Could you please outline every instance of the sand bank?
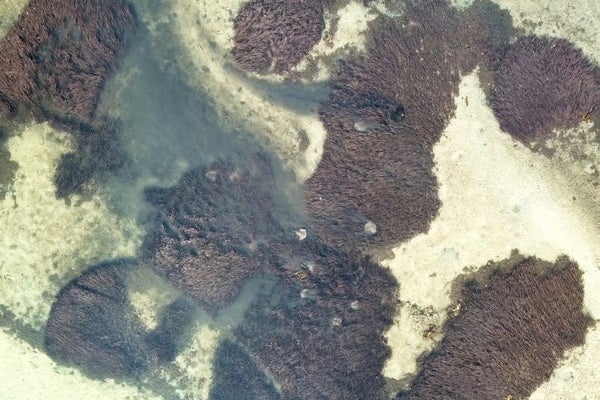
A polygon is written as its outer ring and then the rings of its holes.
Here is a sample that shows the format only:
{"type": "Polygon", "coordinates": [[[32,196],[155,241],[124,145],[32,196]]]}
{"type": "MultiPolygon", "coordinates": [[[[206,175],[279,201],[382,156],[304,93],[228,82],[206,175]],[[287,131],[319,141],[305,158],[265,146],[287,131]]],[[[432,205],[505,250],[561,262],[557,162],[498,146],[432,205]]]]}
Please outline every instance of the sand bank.
{"type": "Polygon", "coordinates": [[[33,399],[64,400],[78,400],[82,399],[97,400],[115,399],[122,400],[158,400],[162,398],[151,393],[126,384],[118,383],[111,380],[100,381],[87,378],[74,369],[58,366],[40,350],[33,348],[26,343],[7,333],[0,331],[0,353],[2,360],[2,379],[0,383],[0,398],[8,400],[29,400],[33,399]]]}
{"type": "Polygon", "coordinates": [[[595,318],[600,318],[600,299],[592,294],[600,288],[599,253],[600,238],[595,221],[590,221],[585,211],[591,204],[580,204],[573,200],[574,193],[587,193],[586,183],[573,182],[570,175],[563,172],[561,166],[517,143],[506,133],[501,132],[474,73],[463,79],[457,101],[457,113],[434,149],[436,167],[435,172],[439,180],[442,206],[428,233],[419,236],[393,250],[396,257],[386,262],[401,283],[400,296],[404,304],[397,324],[389,333],[389,340],[395,352],[386,369],[386,375],[396,377],[414,371],[415,364],[411,362],[421,349],[433,346],[434,342],[431,337],[423,338],[423,333],[433,324],[439,327],[452,303],[450,296],[450,283],[459,275],[484,265],[490,260],[499,261],[510,256],[512,249],[519,249],[520,253],[554,261],[560,254],[566,254],[579,263],[583,270],[586,289],[585,305],[595,318]]]}
{"type": "Polygon", "coordinates": [[[26,7],[30,0],[0,0],[0,37],[4,37],[12,27],[19,17],[24,8],[26,7]]]}
{"type": "Polygon", "coordinates": [[[9,139],[6,145],[12,160],[19,165],[11,191],[0,204],[0,218],[3,228],[0,232],[0,252],[2,256],[0,263],[0,274],[2,281],[0,288],[0,303],[9,309],[23,322],[39,330],[44,326],[54,296],[65,282],[76,276],[84,269],[100,261],[114,258],[135,256],[143,234],[133,219],[120,219],[111,212],[100,195],[84,200],[74,197],[70,206],[64,200],[55,198],[54,173],[61,156],[73,148],[69,134],[54,129],[44,123],[25,126],[20,134],[9,139]]]}

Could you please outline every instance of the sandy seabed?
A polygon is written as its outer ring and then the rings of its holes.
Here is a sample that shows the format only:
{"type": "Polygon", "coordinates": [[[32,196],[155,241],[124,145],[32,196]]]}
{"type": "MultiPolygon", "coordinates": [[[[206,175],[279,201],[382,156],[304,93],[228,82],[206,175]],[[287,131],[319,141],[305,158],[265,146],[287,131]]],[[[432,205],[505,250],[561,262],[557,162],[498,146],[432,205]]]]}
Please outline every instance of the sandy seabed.
{"type": "MultiPolygon", "coordinates": [[[[550,159],[534,153],[502,132],[485,100],[476,72],[463,78],[456,101],[456,115],[433,150],[443,206],[429,231],[394,249],[394,257],[384,262],[400,281],[401,307],[387,338],[393,353],[383,373],[390,378],[401,379],[415,373],[417,356],[432,349],[441,337],[439,333],[424,338],[422,333],[432,325],[441,326],[452,303],[449,284],[459,275],[473,270],[489,262],[508,258],[513,249],[553,262],[562,253],[577,261],[583,272],[586,311],[600,320],[600,216],[590,211],[599,209],[600,201],[591,184],[590,166],[600,167],[600,150],[585,124],[573,132],[556,132],[556,155],[550,159]],[[586,157],[571,159],[568,144],[586,157]]],[[[43,328],[53,296],[63,283],[80,272],[81,266],[120,256],[134,256],[144,234],[133,220],[117,219],[98,196],[69,207],[55,197],[51,179],[60,155],[72,149],[68,136],[42,123],[25,127],[6,144],[13,160],[19,165],[12,190],[0,204],[0,254],[0,303],[9,308],[22,323],[36,329],[43,328]]],[[[317,166],[326,134],[315,112],[298,115],[256,89],[257,85],[228,68],[226,55],[232,44],[232,20],[243,1],[231,0],[224,2],[173,0],[168,14],[161,15],[160,20],[149,15],[139,15],[150,28],[160,23],[170,24],[185,55],[181,61],[187,79],[209,93],[224,122],[237,129],[251,131],[285,159],[303,181],[317,166]],[[308,148],[302,148],[302,134],[309,138],[308,148]]],[[[71,368],[58,366],[39,350],[3,329],[0,333],[0,358],[1,362],[0,399],[159,399],[158,395],[123,383],[93,381],[71,368]]],[[[574,2],[499,0],[495,2],[510,11],[515,25],[535,34],[567,37],[596,62],[600,64],[600,4],[591,0],[574,2]]],[[[591,328],[584,346],[570,350],[549,381],[539,387],[530,399],[600,399],[600,372],[596,366],[600,355],[600,330],[591,328]]],[[[212,355],[219,341],[218,333],[205,326],[198,326],[193,341],[174,363],[195,383],[183,395],[206,400],[210,384],[212,355]]],[[[332,43],[319,45],[307,56],[323,68],[316,79],[325,80],[329,73],[318,57],[340,51],[345,44],[361,50],[361,34],[376,10],[384,10],[380,3],[367,10],[359,1],[339,10],[338,32],[330,32],[332,43]]],[[[1,1],[0,34],[5,34],[27,1],[1,1]]],[[[165,380],[177,383],[178,377],[164,375],[165,380]]],[[[274,77],[257,78],[276,81],[274,77]]]]}

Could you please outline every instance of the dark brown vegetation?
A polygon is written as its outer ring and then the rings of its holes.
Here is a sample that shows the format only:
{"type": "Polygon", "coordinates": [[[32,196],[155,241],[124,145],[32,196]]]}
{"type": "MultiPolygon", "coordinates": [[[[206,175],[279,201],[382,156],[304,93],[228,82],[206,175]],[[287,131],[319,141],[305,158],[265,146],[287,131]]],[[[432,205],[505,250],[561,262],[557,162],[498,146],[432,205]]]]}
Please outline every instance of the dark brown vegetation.
{"type": "Polygon", "coordinates": [[[75,151],[63,155],[55,172],[54,182],[56,189],[56,197],[65,198],[72,194],[83,192],[87,185],[93,182],[104,181],[113,174],[121,170],[127,164],[127,157],[121,146],[118,126],[114,121],[106,120],[93,125],[83,122],[78,122],[73,120],[65,122],[57,119],[55,125],[70,132],[74,136],[76,144],[75,151]]]}
{"type": "Polygon", "coordinates": [[[177,354],[194,318],[195,308],[186,300],[180,298],[164,309],[158,328],[148,332],[136,315],[128,300],[128,282],[132,272],[137,266],[134,260],[120,260],[92,267],[66,285],[57,296],[53,304],[46,328],[44,345],[48,354],[57,361],[79,367],[86,373],[94,377],[102,378],[109,377],[137,376],[160,363],[171,361],[177,354]]]}
{"type": "Polygon", "coordinates": [[[323,5],[331,1],[325,0],[252,0],[243,7],[234,21],[235,33],[235,46],[232,51],[235,62],[242,68],[248,71],[263,73],[271,72],[280,73],[288,71],[300,61],[320,39],[324,28],[323,5]]]}
{"type": "MultiPolygon", "coordinates": [[[[265,372],[285,399],[353,399],[376,398],[382,393],[384,383],[381,371],[389,352],[383,335],[392,323],[397,292],[396,282],[386,269],[358,255],[347,255],[325,245],[311,235],[300,241],[293,230],[286,227],[276,199],[278,188],[269,159],[259,154],[241,162],[238,166],[231,162],[216,162],[209,167],[200,167],[184,175],[177,185],[170,189],[152,189],[147,191],[148,200],[160,210],[145,246],[145,259],[154,270],[183,291],[209,312],[216,314],[233,301],[249,278],[260,275],[266,288],[257,294],[233,334],[248,358],[243,370],[231,372],[222,370],[213,392],[214,396],[243,396],[243,390],[256,390],[267,398],[274,394],[263,376],[254,372],[252,364],[265,372]],[[227,386],[232,376],[239,377],[244,375],[253,380],[243,385],[227,386]]],[[[217,362],[226,362],[230,354],[226,352],[217,362]]]]}
{"type": "Polygon", "coordinates": [[[23,11],[20,19],[0,43],[0,110],[8,114],[23,110],[31,112],[39,118],[52,120],[54,115],[77,117],[87,121],[93,116],[104,82],[125,50],[127,37],[135,30],[135,17],[131,8],[123,0],[33,0],[23,11]]]}
{"type": "Polygon", "coordinates": [[[234,332],[236,337],[273,379],[286,400],[304,399],[357,400],[383,398],[384,380],[381,371],[389,353],[383,334],[391,325],[395,310],[396,284],[388,270],[364,258],[350,257],[307,237],[303,242],[288,242],[274,247],[276,258],[270,268],[273,283],[269,291],[260,294],[248,310],[245,320],[234,332]]]}
{"type": "Polygon", "coordinates": [[[425,361],[409,392],[399,395],[397,399],[469,399],[486,400],[511,398],[516,399],[528,398],[534,389],[550,377],[559,360],[567,349],[583,344],[590,319],[583,312],[583,289],[580,271],[576,265],[565,258],[559,259],[555,265],[532,258],[520,262],[510,271],[497,269],[486,282],[470,281],[462,288],[460,314],[447,322],[443,341],[425,361]]]}
{"type": "Polygon", "coordinates": [[[166,306],[162,313],[158,326],[144,338],[145,343],[150,351],[155,354],[159,363],[164,363],[173,361],[183,347],[185,347],[186,342],[189,338],[190,329],[194,321],[196,310],[195,305],[186,298],[181,297],[166,306]]]}
{"type": "Polygon", "coordinates": [[[496,4],[489,0],[475,0],[471,5],[460,13],[462,24],[462,28],[465,32],[465,35],[469,37],[470,41],[463,44],[467,47],[471,47],[473,51],[477,53],[479,66],[479,71],[480,79],[483,74],[485,80],[489,70],[494,71],[498,69],[498,64],[510,42],[516,33],[512,23],[512,19],[508,10],[502,9],[496,4]]]}
{"type": "Polygon", "coordinates": [[[261,271],[267,257],[266,247],[274,229],[278,229],[271,214],[275,207],[272,196],[274,191],[271,166],[266,156],[258,155],[238,167],[230,162],[216,162],[208,167],[200,167],[185,174],[175,187],[167,189],[147,189],[146,199],[158,209],[158,215],[144,245],[146,258],[150,259],[155,272],[186,293],[200,305],[208,310],[213,311],[226,305],[237,295],[242,285],[247,279],[261,271]]]}
{"type": "Polygon", "coordinates": [[[213,379],[209,399],[214,400],[281,400],[283,399],[268,379],[242,347],[230,340],[225,339],[220,345],[215,354],[215,360],[213,364],[213,379]]]}
{"type": "Polygon", "coordinates": [[[47,353],[55,360],[78,366],[91,375],[102,377],[107,376],[134,376],[146,369],[149,362],[148,351],[143,342],[144,331],[140,322],[129,307],[127,299],[127,279],[134,266],[131,262],[115,262],[91,268],[80,277],[75,279],[65,286],[58,295],[53,305],[46,329],[45,346],[47,353]]]}
{"type": "Polygon", "coordinates": [[[312,229],[328,243],[340,248],[374,248],[400,242],[427,230],[438,209],[437,183],[432,171],[432,146],[437,141],[455,109],[454,100],[461,74],[469,73],[475,66],[477,53],[471,46],[464,46],[470,40],[462,25],[458,13],[444,1],[430,0],[421,2],[408,2],[403,16],[393,20],[382,17],[371,31],[365,56],[346,63],[333,81],[331,97],[320,107],[320,115],[328,132],[322,159],[316,172],[307,182],[306,199],[312,229]],[[366,221],[374,222],[378,231],[373,235],[364,232],[366,221]]]}
{"type": "Polygon", "coordinates": [[[583,121],[597,115],[600,105],[600,72],[597,66],[591,63],[583,53],[571,43],[564,39],[528,36],[521,38],[509,48],[500,63],[494,81],[494,88],[491,94],[490,103],[502,129],[521,141],[530,142],[547,136],[554,129],[575,127],[583,121]]]}

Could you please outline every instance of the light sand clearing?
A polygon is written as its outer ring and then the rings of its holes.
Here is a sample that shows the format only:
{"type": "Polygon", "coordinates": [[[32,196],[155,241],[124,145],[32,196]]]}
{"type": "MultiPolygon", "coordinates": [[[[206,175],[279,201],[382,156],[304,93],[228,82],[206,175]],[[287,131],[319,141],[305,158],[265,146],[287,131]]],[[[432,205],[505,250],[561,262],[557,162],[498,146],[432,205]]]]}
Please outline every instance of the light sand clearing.
{"type": "MultiPolygon", "coordinates": [[[[222,2],[176,0],[165,6],[168,11],[155,16],[140,5],[142,18],[156,35],[158,40],[165,40],[156,29],[162,24],[169,26],[182,50],[181,58],[177,60],[179,67],[190,84],[203,90],[213,99],[222,124],[227,128],[254,135],[284,159],[300,181],[304,181],[314,172],[320,159],[326,133],[315,109],[304,115],[279,103],[262,90],[251,79],[281,81],[282,77],[259,77],[250,73],[250,78],[233,66],[230,54],[233,44],[233,20],[245,1],[233,0],[222,2]]],[[[331,27],[331,18],[339,18],[336,32],[328,32],[307,58],[318,65],[320,72],[315,80],[326,79],[329,75],[327,64],[336,52],[364,49],[364,34],[368,22],[376,17],[376,7],[383,7],[377,1],[369,9],[359,2],[352,2],[328,17],[328,26],[331,27]]]]}
{"type": "MultiPolygon", "coordinates": [[[[600,260],[600,238],[596,221],[587,216],[586,208],[597,204],[579,204],[572,196],[589,192],[585,182],[579,183],[563,172],[562,166],[532,152],[501,131],[480,89],[477,74],[473,73],[463,79],[457,101],[456,115],[434,149],[436,167],[435,172],[440,184],[439,194],[443,204],[428,233],[417,237],[394,250],[395,258],[386,262],[401,284],[400,295],[404,304],[395,325],[387,335],[394,354],[386,366],[385,373],[389,377],[402,378],[416,370],[415,358],[423,349],[432,348],[435,342],[424,334],[432,323],[439,327],[447,314],[447,309],[452,306],[449,292],[451,282],[467,268],[479,268],[489,260],[498,261],[508,257],[512,249],[518,249],[522,254],[535,256],[551,261],[563,253],[577,261],[584,272],[585,306],[594,318],[600,318],[600,272],[597,267],[600,260]],[[415,307],[428,310],[429,318],[425,318],[415,307]]],[[[590,351],[596,351],[600,347],[597,343],[588,345],[590,351]]]]}
{"type": "Polygon", "coordinates": [[[529,1],[517,0],[491,0],[495,3],[509,11],[513,19],[513,23],[516,27],[523,28],[527,33],[539,35],[546,35],[566,38],[573,42],[598,63],[600,62],[600,29],[598,23],[600,16],[600,2],[593,0],[564,1],[542,0],[529,1]]]}
{"type": "Polygon", "coordinates": [[[61,155],[72,149],[69,134],[52,129],[48,124],[33,124],[24,128],[20,136],[14,136],[8,140],[7,147],[12,160],[19,164],[12,191],[0,203],[0,219],[2,226],[0,233],[0,304],[6,306],[24,322],[38,329],[43,327],[50,310],[51,303],[60,286],[87,267],[102,260],[134,256],[142,238],[142,232],[134,220],[120,219],[111,213],[100,196],[95,196],[89,200],[81,202],[75,197],[71,206],[67,205],[64,200],[56,199],[53,182],[54,172],[61,155]]]}
{"type": "Polygon", "coordinates": [[[280,155],[296,173],[298,179],[303,180],[310,176],[319,161],[325,136],[325,131],[316,114],[316,110],[307,114],[299,114],[270,98],[268,94],[254,88],[250,81],[232,65],[229,53],[233,45],[233,20],[243,2],[237,1],[218,2],[181,0],[176,0],[164,5],[169,11],[157,16],[147,12],[143,6],[139,7],[143,19],[159,41],[176,40],[182,50],[178,65],[188,82],[193,86],[208,94],[213,100],[221,122],[225,128],[255,135],[257,139],[280,155]],[[172,29],[173,37],[167,39],[152,29],[161,23],[165,23],[172,29]],[[306,142],[308,137],[308,148],[304,147],[306,142]]]}
{"type": "Polygon", "coordinates": [[[316,66],[317,70],[315,81],[325,81],[331,78],[331,74],[330,65],[337,66],[333,57],[347,57],[352,52],[364,52],[366,49],[366,33],[368,29],[368,23],[376,18],[378,15],[377,9],[373,6],[367,7],[364,3],[350,2],[338,10],[334,13],[326,12],[324,16],[325,20],[325,28],[321,40],[293,70],[296,71],[304,71],[310,66],[316,66]]]}
{"type": "Polygon", "coordinates": [[[30,0],[0,0],[0,37],[4,37],[12,27],[19,17],[24,8],[26,7],[30,0]]]}
{"type": "Polygon", "coordinates": [[[0,382],[0,398],[4,400],[30,400],[34,399],[61,400],[96,400],[105,400],[109,399],[122,400],[158,400],[162,398],[128,385],[116,383],[112,380],[99,381],[90,379],[82,375],[76,370],[57,365],[43,353],[31,347],[26,343],[0,330],[0,355],[2,370],[2,378],[0,382]]]}
{"type": "Polygon", "coordinates": [[[171,375],[167,372],[163,372],[163,377],[174,387],[179,387],[176,391],[179,396],[183,399],[190,399],[199,400],[208,399],[212,381],[212,366],[214,359],[215,351],[222,339],[218,331],[200,323],[193,328],[195,333],[188,347],[178,355],[174,362],[181,374],[171,375]]]}

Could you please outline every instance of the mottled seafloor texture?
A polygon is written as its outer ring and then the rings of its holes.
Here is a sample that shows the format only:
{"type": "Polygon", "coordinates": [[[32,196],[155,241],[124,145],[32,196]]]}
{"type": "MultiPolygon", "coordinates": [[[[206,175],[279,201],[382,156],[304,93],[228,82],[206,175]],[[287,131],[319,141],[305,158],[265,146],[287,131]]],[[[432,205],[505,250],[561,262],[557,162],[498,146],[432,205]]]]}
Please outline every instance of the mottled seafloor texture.
{"type": "Polygon", "coordinates": [[[600,332],[596,327],[600,317],[600,144],[597,129],[600,104],[600,5],[582,0],[568,7],[548,1],[486,0],[228,0],[220,2],[205,0],[36,0],[0,3],[0,222],[0,350],[3,373],[1,399],[314,400],[600,399],[600,332]]]}

